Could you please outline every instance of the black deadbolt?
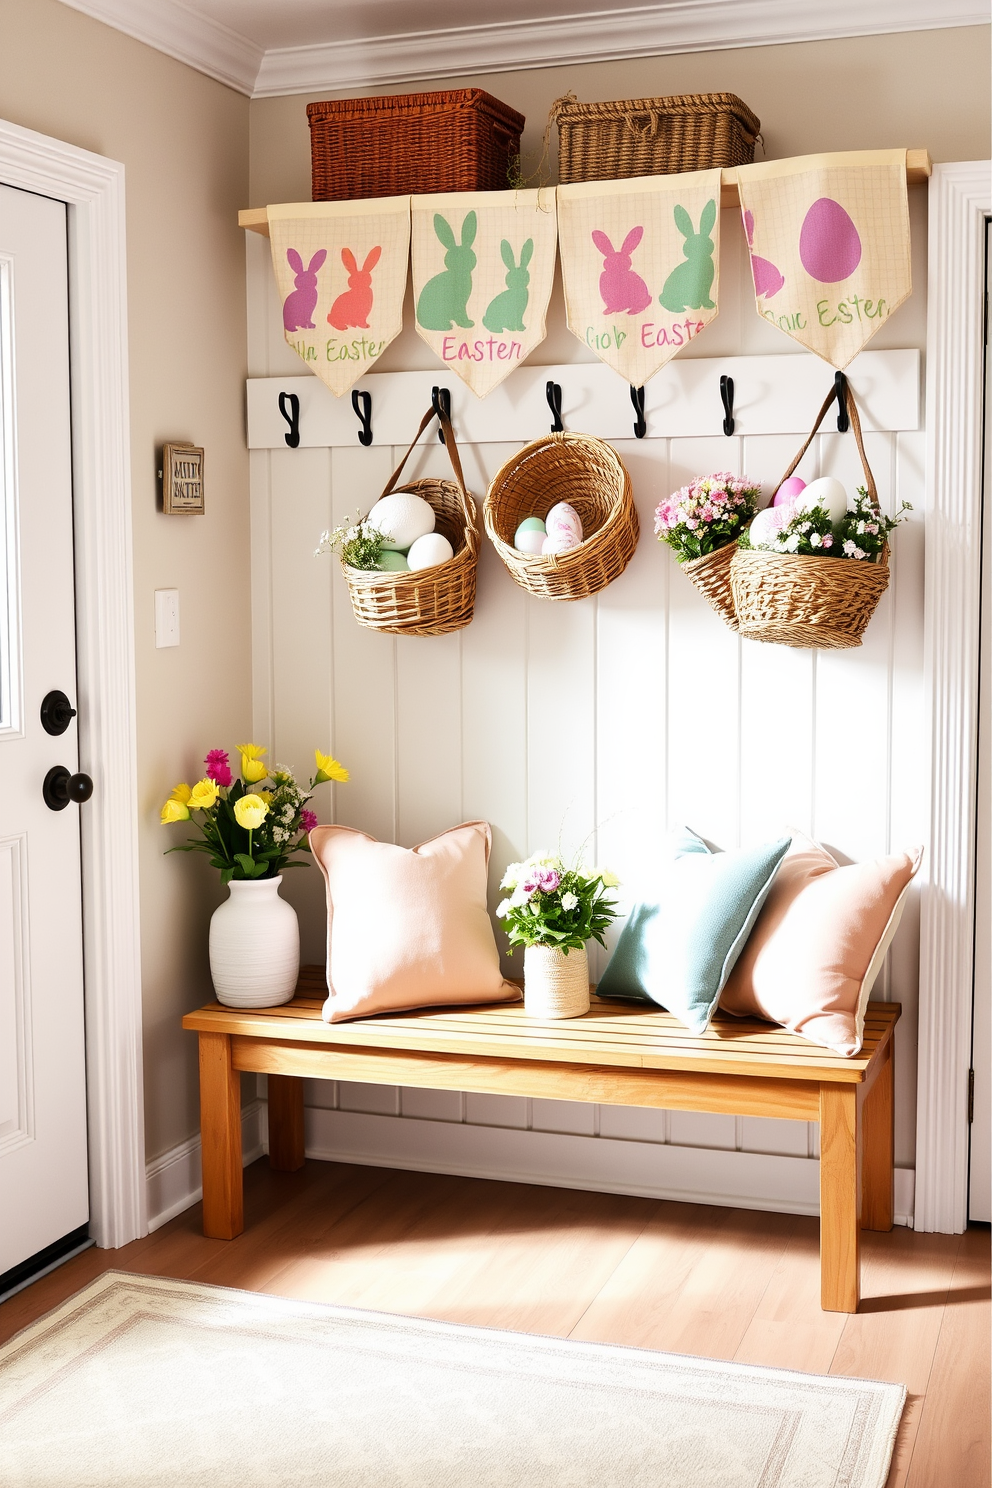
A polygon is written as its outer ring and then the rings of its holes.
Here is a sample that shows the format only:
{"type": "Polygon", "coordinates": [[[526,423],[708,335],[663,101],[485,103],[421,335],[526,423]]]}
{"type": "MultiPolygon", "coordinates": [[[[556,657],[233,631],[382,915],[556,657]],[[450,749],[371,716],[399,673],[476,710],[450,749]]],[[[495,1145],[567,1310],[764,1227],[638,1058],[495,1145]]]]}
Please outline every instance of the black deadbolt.
{"type": "Polygon", "coordinates": [[[47,773],[43,785],[43,795],[46,805],[53,811],[63,810],[71,800],[79,804],[89,800],[93,793],[93,783],[91,778],[84,773],[71,774],[64,766],[55,766],[47,773]]]}
{"type": "Polygon", "coordinates": [[[47,733],[54,736],[63,734],[68,728],[72,719],[76,714],[67,696],[61,690],[53,690],[46,695],[41,705],[40,715],[42,724],[47,733]]]}

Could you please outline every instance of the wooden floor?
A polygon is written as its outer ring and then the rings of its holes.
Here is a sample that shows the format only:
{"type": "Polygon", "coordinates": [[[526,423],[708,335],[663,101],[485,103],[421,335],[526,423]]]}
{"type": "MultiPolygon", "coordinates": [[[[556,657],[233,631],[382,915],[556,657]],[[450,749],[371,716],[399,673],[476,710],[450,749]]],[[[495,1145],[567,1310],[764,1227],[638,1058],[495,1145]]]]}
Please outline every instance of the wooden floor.
{"type": "Polygon", "coordinates": [[[990,1488],[990,1264],[987,1226],[957,1237],[918,1234],[905,1229],[864,1236],[864,1299],[857,1317],[820,1311],[817,1225],[816,1219],[311,1161],[297,1174],[275,1174],[263,1159],[246,1172],[246,1232],[232,1242],[203,1239],[198,1205],[148,1237],[115,1252],[90,1249],[0,1306],[0,1342],[108,1269],[122,1269],[471,1324],[623,1344],[802,1370],[902,1381],[910,1392],[888,1488],[990,1488]]]}

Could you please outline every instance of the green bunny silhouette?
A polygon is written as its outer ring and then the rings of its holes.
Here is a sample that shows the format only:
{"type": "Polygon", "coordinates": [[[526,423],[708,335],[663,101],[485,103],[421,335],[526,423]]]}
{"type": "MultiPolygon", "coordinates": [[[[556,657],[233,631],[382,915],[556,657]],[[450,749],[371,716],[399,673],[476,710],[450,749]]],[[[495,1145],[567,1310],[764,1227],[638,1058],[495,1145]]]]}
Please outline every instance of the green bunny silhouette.
{"type": "Polygon", "coordinates": [[[472,274],[478,260],[471,247],[477,232],[477,216],[474,210],[467,213],[462,224],[460,246],[456,241],[453,229],[440,212],[434,215],[434,226],[437,237],[447,250],[444,257],[445,269],[427,281],[420,293],[417,305],[417,321],[425,330],[446,331],[455,327],[470,328],[475,324],[468,316],[467,304],[472,292],[472,274]]]}
{"type": "Polygon", "coordinates": [[[533,239],[528,238],[521,249],[519,266],[515,261],[513,250],[509,240],[503,239],[501,245],[501,255],[507,270],[505,281],[507,288],[494,297],[483,316],[483,325],[492,332],[524,332],[526,328],[522,320],[529,300],[529,266],[534,248],[533,239]]]}
{"type": "Polygon", "coordinates": [[[694,231],[691,219],[684,207],[676,205],[673,213],[675,224],[684,237],[683,253],[688,262],[680,264],[669,274],[659,298],[661,306],[676,313],[691,309],[705,309],[716,308],[709,295],[715,276],[714,251],[715,245],[710,235],[716,222],[716,201],[711,199],[704,207],[701,214],[698,233],[694,231]]]}

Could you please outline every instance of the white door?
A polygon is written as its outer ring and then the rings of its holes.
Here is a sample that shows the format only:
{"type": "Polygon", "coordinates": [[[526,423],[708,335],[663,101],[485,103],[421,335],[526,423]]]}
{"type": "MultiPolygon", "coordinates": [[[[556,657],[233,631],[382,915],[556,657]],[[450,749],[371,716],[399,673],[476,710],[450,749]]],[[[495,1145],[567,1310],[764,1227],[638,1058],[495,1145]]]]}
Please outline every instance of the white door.
{"type": "MultiPolygon", "coordinates": [[[[42,1252],[54,1255],[67,1236],[82,1240],[88,1217],[82,960],[79,810],[75,801],[53,810],[42,798],[46,777],[56,765],[78,772],[76,719],[54,735],[42,725],[42,704],[50,692],[61,691],[76,708],[66,209],[61,203],[0,185],[0,781],[0,1151],[0,1294],[19,1278],[17,1267],[42,1252]]],[[[57,707],[49,712],[49,728],[61,725],[57,707]]],[[[76,781],[71,790],[85,793],[86,781],[76,781]]]]}

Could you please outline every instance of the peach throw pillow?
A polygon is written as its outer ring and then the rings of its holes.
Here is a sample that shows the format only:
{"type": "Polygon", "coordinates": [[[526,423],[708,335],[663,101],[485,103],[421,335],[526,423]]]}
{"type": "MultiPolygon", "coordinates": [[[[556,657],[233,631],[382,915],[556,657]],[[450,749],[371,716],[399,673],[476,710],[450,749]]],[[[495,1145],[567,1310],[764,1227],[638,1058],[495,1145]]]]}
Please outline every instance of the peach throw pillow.
{"type": "Polygon", "coordinates": [[[865,1011],[870,993],[897,928],[911,880],[918,870],[923,849],[841,867],[822,846],[798,833],[783,860],[751,934],[722,993],[720,1008],[737,1016],[757,1016],[779,1024],[844,1056],[858,1053],[863,1040],[865,1011]]]}
{"type": "Polygon", "coordinates": [[[329,992],[322,1017],[330,1023],[373,1014],[432,1006],[519,1000],[520,989],[502,978],[494,934],[487,910],[487,873],[492,834],[486,822],[470,822],[449,830],[411,850],[383,842],[343,826],[321,826],[310,832],[310,846],[327,882],[327,976],[329,992]]]}

